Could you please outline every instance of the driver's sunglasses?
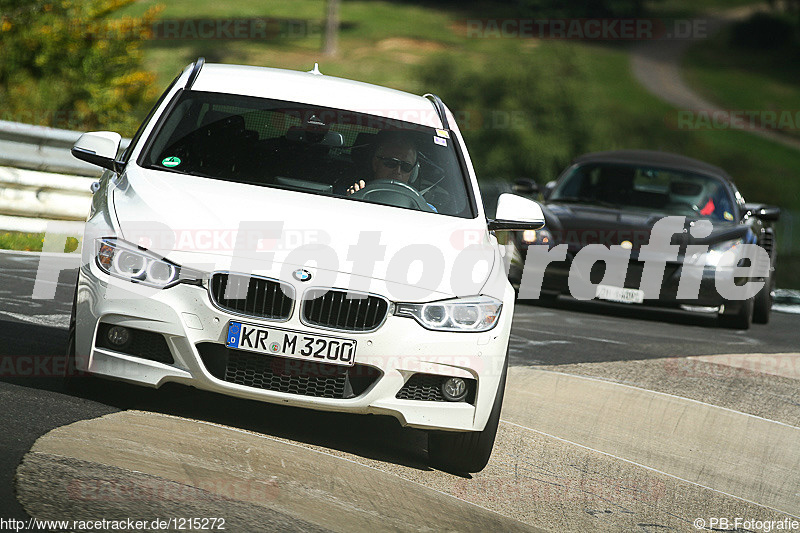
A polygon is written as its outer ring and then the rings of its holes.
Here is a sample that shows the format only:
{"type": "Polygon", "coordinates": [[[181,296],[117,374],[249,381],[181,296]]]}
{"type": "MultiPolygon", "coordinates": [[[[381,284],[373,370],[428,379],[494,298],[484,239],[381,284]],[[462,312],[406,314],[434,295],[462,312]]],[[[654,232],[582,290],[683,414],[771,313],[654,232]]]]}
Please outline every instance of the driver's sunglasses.
{"type": "Polygon", "coordinates": [[[405,173],[410,173],[417,163],[409,163],[405,161],[395,158],[379,156],[374,156],[381,161],[384,166],[390,169],[396,169],[399,165],[402,172],[405,173]]]}

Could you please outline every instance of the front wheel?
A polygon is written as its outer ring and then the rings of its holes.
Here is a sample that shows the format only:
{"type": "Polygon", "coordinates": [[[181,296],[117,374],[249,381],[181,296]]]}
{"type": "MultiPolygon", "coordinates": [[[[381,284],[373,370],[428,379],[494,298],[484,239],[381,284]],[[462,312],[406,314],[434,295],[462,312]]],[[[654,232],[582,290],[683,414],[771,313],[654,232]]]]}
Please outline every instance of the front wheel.
{"type": "Polygon", "coordinates": [[[749,329],[753,316],[754,302],[754,298],[750,298],[742,303],[736,313],[730,315],[726,314],[719,315],[718,319],[720,326],[727,328],[743,330],[749,329]]]}
{"type": "Polygon", "coordinates": [[[771,310],[774,298],[775,284],[774,274],[771,274],[766,281],[764,286],[754,298],[753,322],[759,324],[767,324],[769,321],[771,310]]]}
{"type": "Polygon", "coordinates": [[[62,381],[65,389],[71,390],[75,388],[75,376],[77,375],[76,358],[76,316],[77,294],[77,286],[76,288],[69,324],[67,345],[65,351],[65,363],[63,369],[62,381]]]}
{"type": "Polygon", "coordinates": [[[428,446],[429,458],[431,465],[445,471],[474,473],[483,470],[490,459],[499,423],[506,381],[507,369],[507,357],[490,416],[484,430],[475,432],[430,432],[428,438],[428,446]]]}

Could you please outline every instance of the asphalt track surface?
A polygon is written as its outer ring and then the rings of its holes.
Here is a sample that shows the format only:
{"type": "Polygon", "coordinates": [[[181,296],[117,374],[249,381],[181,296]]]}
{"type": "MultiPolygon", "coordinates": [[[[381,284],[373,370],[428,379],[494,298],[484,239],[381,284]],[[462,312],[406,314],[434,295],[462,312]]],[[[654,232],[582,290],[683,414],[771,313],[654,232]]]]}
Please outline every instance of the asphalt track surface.
{"type": "MultiPolygon", "coordinates": [[[[312,412],[229,398],[175,385],[156,390],[91,379],[77,392],[66,392],[57,378],[3,375],[0,382],[0,518],[89,518],[134,516],[148,508],[161,515],[229,516],[229,531],[247,531],[255,524],[269,524],[274,529],[321,530],[367,529],[392,530],[448,529],[452,530],[523,529],[558,531],[694,531],[698,519],[709,529],[737,530],[713,519],[785,520],[800,516],[800,314],[773,313],[771,322],[742,332],[717,328],[712,316],[561,299],[549,306],[519,302],[512,331],[509,378],[497,445],[487,470],[470,477],[429,469],[424,432],[401,428],[393,419],[312,412]],[[154,485],[182,497],[160,502],[129,494],[155,494],[154,485]],[[100,481],[129,492],[85,492],[100,481]],[[385,493],[402,495],[402,504],[375,497],[385,493]],[[313,496],[319,516],[306,511],[313,496]],[[338,491],[338,501],[331,503],[329,493],[338,491]]],[[[0,358],[35,357],[42,361],[62,353],[76,269],[62,272],[53,299],[31,300],[39,255],[2,253],[0,257],[0,358]]]]}

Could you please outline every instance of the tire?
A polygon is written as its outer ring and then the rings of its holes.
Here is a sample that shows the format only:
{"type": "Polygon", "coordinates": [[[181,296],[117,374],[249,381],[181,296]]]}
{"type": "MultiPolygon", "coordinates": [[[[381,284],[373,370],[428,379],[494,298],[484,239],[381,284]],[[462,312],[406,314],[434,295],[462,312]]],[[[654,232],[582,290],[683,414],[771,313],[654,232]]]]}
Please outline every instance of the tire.
{"type": "Polygon", "coordinates": [[[745,301],[740,307],[737,313],[729,315],[722,314],[718,316],[719,325],[722,327],[741,330],[745,330],[749,329],[753,317],[754,303],[754,297],[745,301]]]}
{"type": "Polygon", "coordinates": [[[76,377],[78,373],[76,365],[76,345],[75,341],[76,329],[76,316],[77,294],[77,287],[76,287],[69,324],[67,345],[65,351],[65,362],[62,377],[62,381],[63,385],[66,390],[76,390],[76,377]]]}
{"type": "Polygon", "coordinates": [[[538,298],[534,299],[524,299],[523,301],[528,304],[547,307],[555,304],[559,296],[559,293],[545,292],[541,291],[538,298]]]}
{"type": "Polygon", "coordinates": [[[559,298],[559,293],[555,293],[547,292],[542,291],[540,294],[539,299],[543,304],[548,305],[553,304],[559,298]]]}
{"type": "Polygon", "coordinates": [[[444,471],[458,473],[474,473],[483,470],[490,459],[499,423],[506,381],[508,360],[507,355],[498,389],[490,415],[484,430],[475,432],[453,432],[433,431],[428,434],[428,444],[429,460],[431,465],[444,471]]]}
{"type": "Polygon", "coordinates": [[[761,291],[754,297],[753,313],[752,322],[759,324],[768,324],[774,297],[775,283],[774,274],[771,274],[761,291]]]}

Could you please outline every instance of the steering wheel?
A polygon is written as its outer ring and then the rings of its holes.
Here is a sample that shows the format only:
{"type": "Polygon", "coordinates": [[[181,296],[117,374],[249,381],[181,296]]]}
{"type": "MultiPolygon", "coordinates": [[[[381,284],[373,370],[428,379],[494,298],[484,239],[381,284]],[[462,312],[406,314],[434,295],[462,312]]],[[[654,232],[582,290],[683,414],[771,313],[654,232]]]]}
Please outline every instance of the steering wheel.
{"type": "Polygon", "coordinates": [[[409,207],[424,211],[430,212],[434,211],[424,198],[416,189],[404,182],[398,180],[391,179],[387,180],[377,180],[371,181],[362,189],[350,195],[351,198],[360,199],[400,207],[409,207]]]}

